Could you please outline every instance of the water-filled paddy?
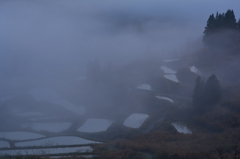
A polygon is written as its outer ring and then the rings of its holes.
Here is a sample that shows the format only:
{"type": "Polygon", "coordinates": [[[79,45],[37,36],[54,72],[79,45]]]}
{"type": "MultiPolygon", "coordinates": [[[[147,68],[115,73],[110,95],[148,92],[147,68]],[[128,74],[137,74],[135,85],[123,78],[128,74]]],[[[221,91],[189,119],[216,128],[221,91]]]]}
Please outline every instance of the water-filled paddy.
{"type": "Polygon", "coordinates": [[[93,119],[89,119],[78,129],[77,130],[77,131],[82,132],[97,132],[106,131],[108,128],[112,123],[112,121],[106,119],[102,119],[94,118],[93,119]]]}
{"type": "Polygon", "coordinates": [[[8,142],[4,141],[1,141],[0,139],[0,148],[10,148],[10,144],[8,142]]]}
{"type": "Polygon", "coordinates": [[[34,122],[30,123],[24,123],[20,125],[23,128],[27,128],[38,131],[42,131],[53,132],[55,133],[60,132],[66,130],[68,130],[72,124],[68,122],[34,122]]]}
{"type": "Polygon", "coordinates": [[[152,90],[151,86],[148,84],[142,84],[137,87],[138,89],[149,90],[149,91],[152,90]]]}
{"type": "Polygon", "coordinates": [[[164,72],[165,73],[171,74],[175,74],[177,72],[165,66],[161,66],[161,68],[164,72]]]}
{"type": "Polygon", "coordinates": [[[0,138],[3,138],[13,140],[24,140],[35,139],[45,137],[45,136],[40,134],[29,132],[23,132],[20,131],[16,132],[0,132],[0,138]]]}
{"type": "Polygon", "coordinates": [[[93,141],[85,139],[79,137],[71,136],[59,136],[57,137],[52,137],[44,139],[30,141],[20,142],[15,143],[15,146],[18,147],[36,146],[49,146],[66,145],[79,145],[95,143],[100,143],[96,141],[93,141]]]}
{"type": "Polygon", "coordinates": [[[162,96],[156,96],[156,98],[169,101],[169,102],[174,103],[174,101],[170,98],[162,96]]]}
{"type": "Polygon", "coordinates": [[[188,134],[192,134],[192,131],[187,128],[188,127],[184,125],[179,122],[176,122],[172,123],[172,124],[179,133],[188,134]]]}
{"type": "Polygon", "coordinates": [[[143,122],[150,116],[146,114],[134,113],[135,114],[131,114],[128,118],[126,118],[123,124],[124,126],[132,128],[140,128],[143,123],[143,122]]]}

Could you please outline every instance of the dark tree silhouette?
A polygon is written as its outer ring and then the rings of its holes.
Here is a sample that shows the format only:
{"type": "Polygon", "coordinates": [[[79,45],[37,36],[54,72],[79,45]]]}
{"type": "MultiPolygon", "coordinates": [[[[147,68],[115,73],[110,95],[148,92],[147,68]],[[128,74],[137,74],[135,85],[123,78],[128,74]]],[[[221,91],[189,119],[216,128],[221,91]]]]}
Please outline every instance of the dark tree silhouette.
{"type": "Polygon", "coordinates": [[[193,94],[193,103],[194,109],[200,112],[204,112],[207,110],[211,109],[213,105],[217,103],[221,98],[222,96],[221,91],[221,87],[217,78],[214,74],[210,76],[206,82],[205,82],[199,75],[195,81],[195,86],[193,94]]]}
{"type": "Polygon", "coordinates": [[[205,36],[207,36],[213,32],[214,27],[215,23],[215,18],[213,13],[212,15],[210,15],[208,20],[207,21],[207,26],[205,27],[205,31],[204,32],[205,36]]]}
{"type": "Polygon", "coordinates": [[[236,29],[237,28],[236,19],[234,13],[234,11],[232,10],[228,10],[225,15],[224,22],[224,27],[227,28],[232,29],[236,29]]]}
{"type": "Polygon", "coordinates": [[[239,21],[237,24],[236,20],[235,15],[233,10],[227,10],[227,12],[225,13],[219,14],[217,11],[216,16],[215,18],[214,14],[212,14],[210,15],[207,21],[207,24],[204,31],[203,42],[208,45],[211,46],[226,47],[230,48],[234,45],[231,44],[237,45],[236,44],[238,45],[240,37],[240,35],[235,31],[239,30],[240,26],[239,25],[239,21]]]}
{"type": "Polygon", "coordinates": [[[193,96],[193,105],[198,106],[202,104],[203,104],[203,99],[204,83],[204,79],[203,81],[199,75],[195,81],[195,86],[193,96]]]}
{"type": "Polygon", "coordinates": [[[214,104],[218,102],[220,101],[218,100],[220,100],[222,96],[221,91],[221,87],[217,78],[215,74],[211,75],[208,79],[205,84],[204,91],[204,102],[207,104],[214,104]]]}
{"type": "Polygon", "coordinates": [[[215,18],[214,14],[210,15],[207,21],[207,27],[206,25],[204,33],[206,36],[222,29],[236,29],[237,27],[237,25],[235,15],[233,10],[229,10],[225,13],[219,14],[217,11],[216,16],[215,18]]]}

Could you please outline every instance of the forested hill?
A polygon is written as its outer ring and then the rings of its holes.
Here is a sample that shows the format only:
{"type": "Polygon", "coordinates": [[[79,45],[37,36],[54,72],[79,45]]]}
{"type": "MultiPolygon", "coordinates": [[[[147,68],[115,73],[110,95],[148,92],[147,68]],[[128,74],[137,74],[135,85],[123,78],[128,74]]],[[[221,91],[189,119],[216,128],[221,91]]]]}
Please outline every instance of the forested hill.
{"type": "Polygon", "coordinates": [[[217,12],[216,14],[211,14],[207,20],[206,18],[206,26],[203,30],[203,36],[202,40],[204,44],[202,48],[196,51],[187,53],[184,59],[188,61],[197,67],[210,74],[215,73],[219,78],[226,82],[234,82],[238,83],[240,79],[238,75],[240,65],[240,19],[237,21],[233,10],[227,10],[226,13],[221,13],[217,12]]]}
{"type": "Polygon", "coordinates": [[[219,48],[239,50],[238,43],[239,45],[240,39],[240,18],[237,23],[237,21],[233,10],[227,10],[227,12],[222,14],[217,12],[216,15],[212,14],[208,17],[207,24],[204,31],[203,42],[207,45],[211,47],[217,47],[219,48]]]}

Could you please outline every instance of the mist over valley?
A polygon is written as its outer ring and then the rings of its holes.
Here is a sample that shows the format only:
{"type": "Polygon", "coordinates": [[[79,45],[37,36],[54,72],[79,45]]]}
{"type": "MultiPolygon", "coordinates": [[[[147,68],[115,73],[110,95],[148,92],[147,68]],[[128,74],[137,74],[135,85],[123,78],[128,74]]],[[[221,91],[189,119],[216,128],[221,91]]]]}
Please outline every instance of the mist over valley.
{"type": "Polygon", "coordinates": [[[239,98],[240,92],[239,74],[240,52],[239,44],[240,40],[240,13],[236,6],[240,3],[234,0],[228,3],[224,1],[201,1],[192,2],[187,0],[170,2],[153,0],[149,1],[91,1],[58,1],[0,1],[1,34],[0,39],[0,88],[0,158],[23,157],[35,157],[98,158],[216,158],[226,156],[232,159],[240,154],[239,146],[240,116],[239,98]]]}

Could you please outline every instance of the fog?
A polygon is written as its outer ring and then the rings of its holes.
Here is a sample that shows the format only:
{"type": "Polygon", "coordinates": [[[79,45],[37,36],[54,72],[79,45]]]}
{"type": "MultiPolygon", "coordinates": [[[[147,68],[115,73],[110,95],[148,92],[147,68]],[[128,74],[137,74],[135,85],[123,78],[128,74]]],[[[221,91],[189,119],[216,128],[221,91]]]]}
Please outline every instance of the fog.
{"type": "MultiPolygon", "coordinates": [[[[52,106],[46,117],[57,116],[63,116],[63,122],[69,122],[70,117],[82,119],[82,114],[77,112],[75,105],[80,105],[86,108],[87,115],[99,117],[104,115],[97,115],[109,110],[106,114],[112,117],[116,114],[108,113],[125,104],[127,108],[130,104],[143,105],[144,98],[137,102],[127,98],[127,94],[138,84],[148,85],[139,81],[151,81],[143,76],[147,74],[154,77],[159,75],[154,75],[158,70],[142,74],[138,72],[134,74],[127,72],[130,66],[120,70],[134,61],[137,68],[139,63],[134,60],[139,59],[158,58],[162,60],[173,59],[178,59],[185,54],[204,47],[202,40],[204,28],[210,14],[218,12],[222,13],[229,9],[233,9],[238,18],[240,14],[240,0],[227,1],[223,0],[200,1],[182,0],[161,1],[157,0],[143,0],[117,1],[103,0],[81,1],[77,0],[67,1],[62,0],[22,1],[13,0],[13,1],[1,0],[0,6],[0,91],[2,115],[6,109],[16,108],[17,103],[22,110],[40,115],[47,112],[43,109],[52,106]],[[91,86],[77,83],[75,79],[85,79],[88,63],[96,60],[101,68],[112,67],[121,71],[123,77],[115,76],[105,83],[101,85],[96,84],[91,86]],[[38,101],[29,100],[29,93],[36,88],[44,88],[40,95],[44,96],[49,93],[53,97],[38,101]],[[64,106],[69,105],[68,110],[75,111],[75,115],[65,111],[62,107],[58,110],[54,103],[64,106]],[[14,100],[4,104],[6,96],[18,96],[14,100]],[[135,84],[133,80],[139,80],[135,84]],[[106,89],[106,92],[101,91],[106,89]]],[[[11,126],[19,126],[17,122],[18,118],[4,119],[1,124],[15,123],[11,126]]],[[[159,99],[166,99],[172,103],[172,99],[164,96],[159,99]]],[[[113,120],[105,121],[105,125],[112,124],[113,120]]],[[[71,124],[65,123],[68,130],[71,124]]],[[[8,126],[3,126],[4,130],[8,130],[8,126]]],[[[119,113],[124,114],[123,110],[119,109],[119,113]]],[[[155,85],[161,89],[165,86],[155,85]]],[[[170,65],[175,69],[179,66],[170,65]]],[[[139,112],[145,109],[139,108],[139,112]]],[[[175,76],[176,72],[170,75],[175,76]]]]}
{"type": "Polygon", "coordinates": [[[180,53],[184,51],[185,44],[191,41],[200,39],[209,14],[235,8],[237,1],[228,2],[228,6],[224,5],[225,1],[211,1],[211,3],[206,1],[197,2],[187,1],[142,1],[123,1],[119,2],[111,1],[95,1],[91,2],[83,1],[73,1],[69,2],[63,1],[1,1],[1,9],[0,13],[1,25],[1,72],[9,76],[14,75],[27,77],[44,78],[51,78],[57,74],[59,76],[69,73],[83,73],[85,65],[87,61],[97,58],[102,63],[110,62],[121,64],[142,55],[151,53],[165,56],[171,52],[175,52],[180,53]]]}
{"type": "MultiPolygon", "coordinates": [[[[236,5],[237,1],[228,2],[228,6],[224,5],[225,1],[212,1],[212,3],[205,1],[198,2],[186,1],[175,1],[171,2],[163,1],[123,1],[119,2],[111,1],[96,1],[92,2],[82,1],[73,1],[69,2],[63,1],[1,1],[1,9],[0,13],[1,25],[1,71],[4,75],[2,78],[9,76],[19,77],[34,78],[44,80],[51,79],[57,75],[60,77],[70,73],[76,74],[84,72],[84,67],[87,61],[97,58],[102,63],[112,63],[121,64],[144,54],[156,54],[166,56],[171,52],[175,52],[179,53],[184,52],[185,44],[191,41],[200,39],[209,14],[224,11],[230,8],[234,9],[236,5]]],[[[8,79],[8,82],[18,83],[21,84],[20,80],[8,79]]]]}

